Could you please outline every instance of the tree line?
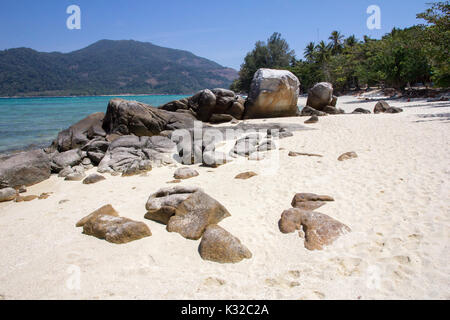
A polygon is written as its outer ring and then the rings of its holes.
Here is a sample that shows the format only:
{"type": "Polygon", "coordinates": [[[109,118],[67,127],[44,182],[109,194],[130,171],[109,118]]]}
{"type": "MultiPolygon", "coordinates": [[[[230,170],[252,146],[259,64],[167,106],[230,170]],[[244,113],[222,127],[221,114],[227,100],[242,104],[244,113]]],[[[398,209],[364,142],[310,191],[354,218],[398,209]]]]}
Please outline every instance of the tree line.
{"type": "Polygon", "coordinates": [[[239,78],[232,83],[231,89],[238,92],[248,92],[254,73],[260,68],[286,69],[292,72],[299,78],[303,93],[317,82],[324,81],[332,83],[335,90],[340,92],[365,86],[379,86],[400,89],[418,83],[431,83],[437,87],[448,88],[450,84],[450,56],[449,52],[450,40],[450,1],[431,3],[427,10],[416,15],[418,19],[423,19],[427,22],[403,29],[395,28],[378,40],[365,36],[361,41],[353,35],[346,37],[338,31],[333,31],[327,41],[322,41],[318,43],[310,42],[303,51],[304,59],[296,59],[295,52],[291,50],[286,40],[279,33],[275,33],[266,41],[257,41],[254,49],[246,55],[239,72],[239,78]]]}

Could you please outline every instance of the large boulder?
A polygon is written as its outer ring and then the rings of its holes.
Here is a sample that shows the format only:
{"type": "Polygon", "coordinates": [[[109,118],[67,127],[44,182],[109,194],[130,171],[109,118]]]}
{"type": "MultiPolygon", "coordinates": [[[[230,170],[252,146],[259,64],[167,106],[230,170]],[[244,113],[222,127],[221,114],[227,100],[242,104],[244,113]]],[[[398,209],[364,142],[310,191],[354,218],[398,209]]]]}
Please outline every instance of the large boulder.
{"type": "Polygon", "coordinates": [[[316,84],[310,89],[308,93],[308,97],[306,105],[312,108],[320,111],[324,111],[323,109],[328,106],[332,106],[333,100],[333,88],[331,83],[325,82],[321,82],[316,84]]]}
{"type": "Polygon", "coordinates": [[[50,178],[51,172],[50,157],[42,150],[38,149],[7,156],[0,157],[0,188],[27,186],[30,186],[50,178]]]}
{"type": "Polygon", "coordinates": [[[210,225],[206,228],[199,246],[199,252],[202,259],[220,263],[237,263],[245,259],[251,259],[252,254],[245,245],[242,244],[240,240],[224,229],[219,226],[214,224],[215,225],[210,225]]]}
{"type": "Polygon", "coordinates": [[[113,133],[121,135],[151,136],[158,135],[162,131],[193,127],[193,121],[196,120],[195,116],[188,112],[172,112],[153,107],[136,101],[129,101],[117,98],[111,100],[108,105],[106,114],[102,126],[105,131],[109,134],[113,133]]]}
{"type": "Polygon", "coordinates": [[[285,70],[263,69],[258,70],[255,74],[251,84],[249,95],[244,115],[244,119],[259,118],[278,117],[295,116],[299,110],[297,106],[300,82],[296,76],[290,72],[285,70]]]}
{"type": "Polygon", "coordinates": [[[117,244],[121,244],[147,237],[152,235],[150,230],[145,223],[136,221],[123,217],[119,217],[117,212],[113,209],[111,205],[106,205],[80,220],[76,226],[79,227],[83,227],[83,233],[85,234],[94,236],[100,239],[104,239],[109,242],[117,244]]]}
{"type": "Polygon", "coordinates": [[[57,139],[53,142],[53,146],[60,152],[66,151],[84,146],[90,139],[97,137],[102,137],[106,136],[106,132],[102,129],[102,125],[105,114],[103,112],[99,112],[90,115],[71,126],[69,128],[62,131],[58,134],[57,139]]]}
{"type": "Polygon", "coordinates": [[[176,232],[188,239],[199,240],[207,226],[211,224],[216,224],[230,215],[227,209],[221,204],[198,188],[194,187],[189,187],[177,186],[172,188],[164,188],[151,195],[148,200],[146,206],[147,212],[145,218],[167,224],[167,230],[170,232],[176,232]]]}
{"type": "Polygon", "coordinates": [[[279,222],[279,228],[282,233],[291,233],[300,230],[299,235],[305,237],[304,246],[309,250],[322,250],[324,246],[330,245],[339,237],[351,231],[349,227],[342,223],[324,214],[317,212],[304,210],[296,208],[292,208],[284,211],[279,222]]]}

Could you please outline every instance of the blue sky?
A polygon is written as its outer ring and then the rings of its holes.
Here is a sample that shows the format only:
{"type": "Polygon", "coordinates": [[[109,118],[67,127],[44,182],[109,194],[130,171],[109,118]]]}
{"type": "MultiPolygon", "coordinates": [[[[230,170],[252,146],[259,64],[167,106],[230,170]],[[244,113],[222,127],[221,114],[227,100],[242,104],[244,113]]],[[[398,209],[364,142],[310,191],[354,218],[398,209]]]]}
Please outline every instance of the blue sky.
{"type": "Polygon", "coordinates": [[[394,27],[406,27],[421,22],[416,19],[416,14],[424,10],[427,2],[432,0],[303,0],[232,0],[222,1],[208,0],[168,0],[164,1],[144,0],[1,0],[0,9],[0,50],[17,47],[28,47],[41,51],[53,51],[68,52],[82,48],[100,39],[130,39],[149,42],[166,47],[188,50],[198,55],[215,61],[223,65],[238,69],[246,53],[252,49],[256,41],[265,40],[274,32],[280,32],[296,52],[297,57],[302,57],[304,48],[308,42],[326,40],[333,29],[346,35],[355,34],[359,39],[365,34],[377,38],[388,32],[394,27]],[[67,15],[66,8],[73,3],[81,7],[81,30],[68,30],[66,26],[67,15]],[[366,10],[369,5],[378,5],[381,9],[381,30],[369,30],[366,25],[367,16],[366,10]]]}

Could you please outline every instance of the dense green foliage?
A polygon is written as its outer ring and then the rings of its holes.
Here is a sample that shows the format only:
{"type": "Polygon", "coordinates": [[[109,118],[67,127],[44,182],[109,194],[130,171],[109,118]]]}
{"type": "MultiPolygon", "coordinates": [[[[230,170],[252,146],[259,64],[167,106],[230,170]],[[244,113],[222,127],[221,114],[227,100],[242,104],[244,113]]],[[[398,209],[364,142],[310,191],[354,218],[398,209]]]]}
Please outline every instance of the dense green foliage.
{"type": "Polygon", "coordinates": [[[368,85],[377,85],[402,89],[409,85],[433,82],[434,86],[448,87],[450,83],[450,57],[449,53],[450,39],[450,6],[449,1],[432,3],[429,9],[416,16],[427,21],[427,25],[418,25],[403,29],[394,29],[377,41],[366,36],[361,42],[353,35],[346,38],[338,31],[333,31],[329,38],[329,42],[322,41],[317,44],[312,42],[307,45],[304,51],[304,59],[295,60],[288,44],[277,33],[276,40],[284,44],[280,48],[280,55],[287,58],[278,60],[276,64],[269,64],[265,58],[268,54],[270,41],[274,36],[269,39],[268,44],[257,42],[254,50],[247,55],[239,73],[240,78],[233,83],[232,88],[239,91],[248,91],[253,74],[258,68],[267,67],[278,69],[287,69],[293,72],[300,80],[303,93],[317,82],[324,81],[331,82],[337,91],[343,91],[368,85]]]}
{"type": "Polygon", "coordinates": [[[248,91],[253,77],[256,71],[260,68],[264,68],[281,69],[289,65],[294,59],[295,55],[294,51],[290,50],[288,43],[283,39],[279,33],[274,33],[267,41],[267,43],[260,41],[257,42],[253,51],[247,54],[239,72],[239,78],[233,82],[230,88],[234,91],[238,92],[243,91],[248,91]]]}
{"type": "Polygon", "coordinates": [[[204,88],[228,87],[237,76],[236,70],[225,68],[214,62],[194,55],[190,52],[160,47],[152,44],[133,41],[120,41],[102,40],[86,48],[66,54],[58,53],[44,53],[25,48],[12,49],[0,51],[0,96],[33,95],[93,95],[127,93],[144,94],[160,93],[189,94],[204,88]]]}

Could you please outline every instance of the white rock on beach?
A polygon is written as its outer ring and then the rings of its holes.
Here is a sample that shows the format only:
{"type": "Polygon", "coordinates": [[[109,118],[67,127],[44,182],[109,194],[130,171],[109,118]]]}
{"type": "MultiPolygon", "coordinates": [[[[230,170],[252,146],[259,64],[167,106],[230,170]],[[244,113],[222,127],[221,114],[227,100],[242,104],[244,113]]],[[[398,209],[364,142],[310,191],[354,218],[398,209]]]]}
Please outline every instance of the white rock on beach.
{"type": "Polygon", "coordinates": [[[246,108],[244,119],[294,116],[298,113],[297,103],[300,83],[297,77],[287,70],[282,70],[266,69],[262,68],[256,72],[252,81],[248,99],[248,105],[246,108]]]}

